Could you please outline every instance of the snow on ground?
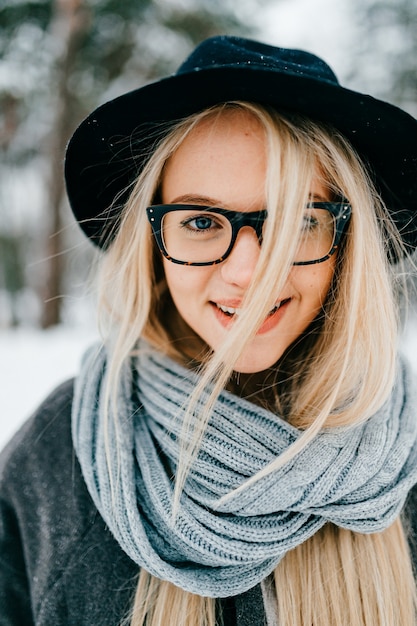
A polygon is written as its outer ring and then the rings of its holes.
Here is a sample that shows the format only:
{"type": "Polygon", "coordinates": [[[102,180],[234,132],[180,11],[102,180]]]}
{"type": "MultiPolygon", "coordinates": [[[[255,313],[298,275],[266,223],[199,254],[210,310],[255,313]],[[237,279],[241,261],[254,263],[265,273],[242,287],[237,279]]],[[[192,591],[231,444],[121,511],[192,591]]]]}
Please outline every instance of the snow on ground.
{"type": "Polygon", "coordinates": [[[78,370],[81,357],[85,349],[98,338],[95,329],[63,327],[57,327],[47,331],[28,328],[22,328],[0,331],[0,449],[23,422],[49,393],[60,383],[73,376],[78,370]]]}
{"type": "MultiPolygon", "coordinates": [[[[14,330],[0,331],[0,449],[24,421],[55,386],[72,376],[77,372],[82,354],[87,347],[98,338],[95,329],[63,327],[47,331],[23,328],[14,330]]],[[[417,374],[417,320],[409,324],[403,339],[403,349],[411,361],[417,374]]]]}

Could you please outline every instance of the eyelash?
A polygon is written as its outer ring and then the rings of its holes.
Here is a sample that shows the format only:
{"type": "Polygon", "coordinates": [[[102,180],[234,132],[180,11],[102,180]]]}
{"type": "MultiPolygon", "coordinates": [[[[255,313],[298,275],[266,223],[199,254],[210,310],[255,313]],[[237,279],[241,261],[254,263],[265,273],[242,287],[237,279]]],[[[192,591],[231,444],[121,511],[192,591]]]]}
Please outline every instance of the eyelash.
{"type": "Polygon", "coordinates": [[[181,227],[188,229],[192,232],[198,233],[199,232],[208,232],[213,229],[217,227],[221,227],[221,225],[218,225],[211,215],[200,215],[196,216],[190,217],[185,220],[181,222],[181,227]],[[191,226],[191,223],[201,219],[205,219],[210,221],[212,225],[208,228],[203,228],[203,229],[191,226]]]}
{"type": "Polygon", "coordinates": [[[316,227],[318,226],[318,220],[309,216],[305,215],[303,219],[303,223],[302,228],[304,230],[311,230],[316,227]]]}

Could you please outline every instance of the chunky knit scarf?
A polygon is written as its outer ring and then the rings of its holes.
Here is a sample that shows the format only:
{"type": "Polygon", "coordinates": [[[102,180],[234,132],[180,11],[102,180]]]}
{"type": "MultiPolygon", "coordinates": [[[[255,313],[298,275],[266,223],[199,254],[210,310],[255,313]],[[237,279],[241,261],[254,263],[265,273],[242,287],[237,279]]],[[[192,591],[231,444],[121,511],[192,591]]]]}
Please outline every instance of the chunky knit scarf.
{"type": "Polygon", "coordinates": [[[180,412],[196,384],[196,375],[143,343],[140,353],[124,368],[117,400],[117,421],[105,411],[106,354],[104,349],[92,349],[86,355],[76,385],[73,413],[73,440],[87,486],[96,506],[124,551],[139,565],[155,576],[173,583],[183,589],[203,596],[222,597],[235,595],[253,587],[271,573],[286,552],[308,539],[328,521],[360,533],[372,533],[388,527],[399,514],[409,490],[417,481],[417,398],[408,368],[400,362],[396,383],[389,400],[372,418],[360,425],[324,430],[292,460],[220,504],[220,500],[281,455],[302,433],[276,415],[224,391],[218,398],[198,455],[187,478],[176,520],[172,524],[173,479],[178,461],[181,426],[180,412]]]}

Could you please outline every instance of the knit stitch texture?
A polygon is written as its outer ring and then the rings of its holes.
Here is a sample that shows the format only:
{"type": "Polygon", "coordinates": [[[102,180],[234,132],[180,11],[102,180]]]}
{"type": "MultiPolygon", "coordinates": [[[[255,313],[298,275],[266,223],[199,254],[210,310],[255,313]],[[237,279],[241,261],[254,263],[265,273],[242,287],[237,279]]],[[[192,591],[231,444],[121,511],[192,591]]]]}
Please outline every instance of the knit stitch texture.
{"type": "Polygon", "coordinates": [[[323,430],[298,454],[287,463],[220,504],[219,500],[236,489],[284,452],[302,433],[279,417],[225,391],[217,400],[197,457],[186,480],[176,521],[172,522],[173,483],[179,456],[182,408],[195,387],[197,375],[141,342],[139,354],[124,366],[117,401],[117,420],[105,411],[106,351],[96,347],[87,352],[76,385],[73,409],[73,441],[89,491],[98,509],[124,551],[139,565],[155,576],[170,581],[184,590],[204,596],[225,597],[239,594],[253,587],[268,576],[287,552],[310,537],[328,521],[360,533],[378,532],[389,526],[399,514],[408,492],[417,481],[417,394],[411,372],[403,362],[399,362],[396,384],[387,402],[373,417],[359,425],[323,430]]]}

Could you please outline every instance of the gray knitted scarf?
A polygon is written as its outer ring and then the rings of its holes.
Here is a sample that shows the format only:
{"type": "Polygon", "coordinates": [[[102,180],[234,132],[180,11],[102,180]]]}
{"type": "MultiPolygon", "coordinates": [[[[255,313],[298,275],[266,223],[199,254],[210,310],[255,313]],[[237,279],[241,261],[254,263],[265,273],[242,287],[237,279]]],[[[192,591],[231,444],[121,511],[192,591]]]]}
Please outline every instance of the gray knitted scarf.
{"type": "Polygon", "coordinates": [[[177,416],[196,384],[196,374],[142,343],[140,353],[124,369],[117,401],[118,417],[116,426],[103,409],[106,375],[105,349],[92,349],[86,354],[76,386],[73,410],[73,441],[87,486],[96,506],[118,542],[130,558],[153,575],[199,595],[217,597],[237,595],[253,587],[271,573],[286,552],[305,541],[327,522],[362,533],[377,532],[389,526],[399,514],[409,490],[417,481],[417,398],[410,371],[403,363],[399,364],[396,384],[389,399],[377,414],[361,425],[324,430],[291,461],[219,505],[220,498],[234,490],[285,451],[302,433],[278,416],[224,391],[218,398],[198,455],[187,478],[175,524],[172,520],[173,481],[178,461],[181,421],[177,416]]]}

